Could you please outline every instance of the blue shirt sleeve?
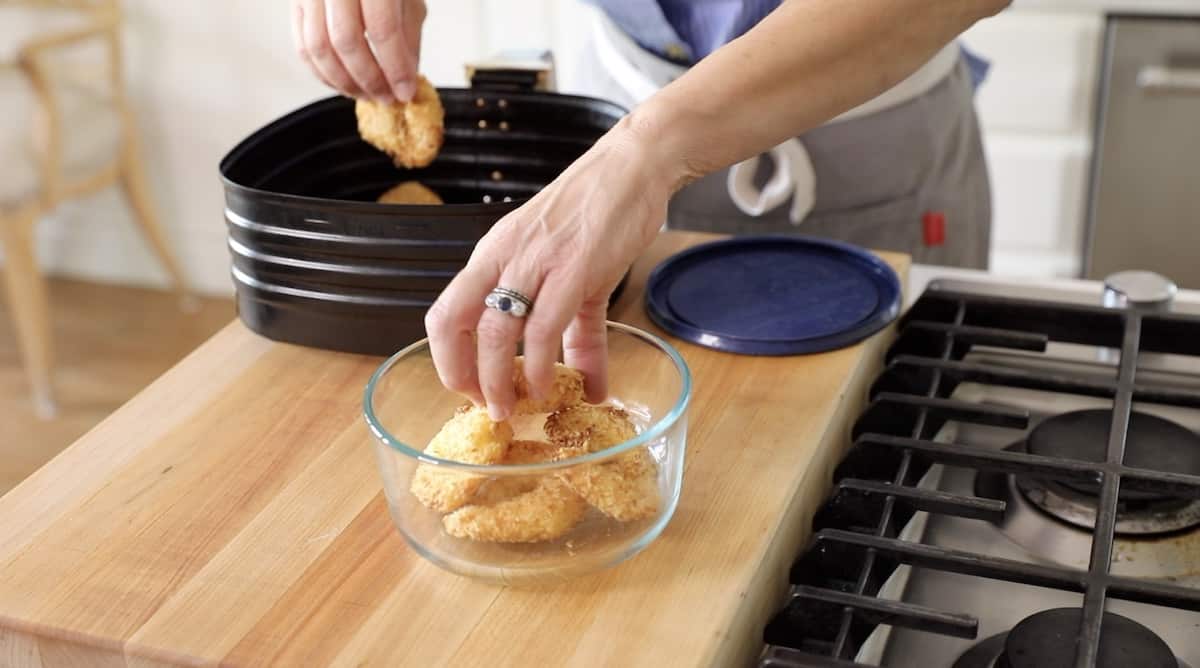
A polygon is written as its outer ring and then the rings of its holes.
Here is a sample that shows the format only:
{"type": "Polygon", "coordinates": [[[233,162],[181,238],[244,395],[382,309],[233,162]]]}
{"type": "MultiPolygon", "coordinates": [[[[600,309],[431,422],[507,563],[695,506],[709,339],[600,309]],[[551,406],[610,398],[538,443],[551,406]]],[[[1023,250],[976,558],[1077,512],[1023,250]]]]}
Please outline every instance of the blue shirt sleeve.
{"type": "MultiPolygon", "coordinates": [[[[643,48],[667,60],[684,65],[690,65],[748,31],[780,4],[779,0],[585,0],[605,12],[611,20],[643,48]]],[[[977,90],[984,82],[990,69],[990,63],[960,43],[960,48],[969,69],[973,88],[977,90]]]]}
{"type": "Polygon", "coordinates": [[[973,87],[976,91],[985,81],[991,66],[989,61],[976,54],[969,49],[960,41],[959,46],[970,72],[973,87]]]}

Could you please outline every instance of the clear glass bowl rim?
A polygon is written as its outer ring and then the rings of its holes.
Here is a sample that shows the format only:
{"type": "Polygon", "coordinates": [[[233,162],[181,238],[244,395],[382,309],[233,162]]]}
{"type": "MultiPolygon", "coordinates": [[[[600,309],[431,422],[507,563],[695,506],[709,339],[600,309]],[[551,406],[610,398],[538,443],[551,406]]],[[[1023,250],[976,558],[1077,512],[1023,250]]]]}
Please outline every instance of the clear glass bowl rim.
{"type": "Polygon", "coordinates": [[[428,337],[413,343],[394,354],[381,364],[371,377],[365,389],[363,401],[363,415],[371,432],[382,443],[401,454],[425,463],[454,470],[484,475],[526,475],[561,469],[606,459],[657,439],[673,426],[686,412],[692,393],[692,379],[690,369],[678,351],[668,342],[654,334],[623,323],[607,320],[606,327],[640,339],[664,352],[671,360],[680,376],[681,390],[671,410],[647,429],[633,438],[605,449],[577,457],[550,462],[521,465],[472,464],[443,459],[425,454],[423,450],[412,447],[388,432],[376,415],[372,406],[373,397],[379,383],[389,370],[403,358],[428,345],[428,337]]]}

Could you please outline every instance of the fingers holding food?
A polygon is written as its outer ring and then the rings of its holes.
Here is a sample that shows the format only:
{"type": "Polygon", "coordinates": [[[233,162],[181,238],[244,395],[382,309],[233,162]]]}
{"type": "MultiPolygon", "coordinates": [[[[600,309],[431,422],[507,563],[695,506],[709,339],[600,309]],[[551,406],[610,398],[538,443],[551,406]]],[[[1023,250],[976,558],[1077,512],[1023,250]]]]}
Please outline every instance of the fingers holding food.
{"type": "MultiPolygon", "coordinates": [[[[453,537],[483,542],[526,543],[556,540],[573,530],[593,507],[609,518],[623,523],[653,517],[660,509],[657,463],[645,447],[638,447],[600,462],[526,475],[498,475],[490,477],[441,470],[429,465],[419,464],[412,480],[412,491],[424,505],[440,514],[444,532],[453,537]]],[[[515,439],[513,428],[508,422],[492,422],[484,408],[462,407],[432,440],[426,452],[441,458],[471,463],[516,466],[565,460],[604,450],[635,437],[637,430],[628,413],[619,407],[583,404],[583,378],[579,372],[558,364],[552,395],[539,399],[532,398],[523,380],[521,358],[516,358],[515,387],[526,416],[538,421],[548,441],[538,437],[515,439]]]]}
{"type": "Polygon", "coordinates": [[[408,102],[412,97],[416,84],[421,42],[421,32],[427,11],[424,0],[360,0],[365,30],[378,64],[397,101],[408,102]]]}
{"type": "Polygon", "coordinates": [[[477,345],[476,326],[484,309],[486,297],[499,278],[498,267],[482,263],[469,265],[457,273],[427,312],[423,323],[429,336],[429,347],[439,379],[445,388],[468,397],[476,404],[483,404],[484,398],[480,387],[476,357],[477,345]]]}
{"type": "Polygon", "coordinates": [[[534,397],[524,371],[524,359],[518,356],[514,361],[513,375],[517,401],[514,411],[514,415],[524,415],[540,413],[551,413],[580,403],[583,399],[584,378],[581,372],[559,363],[554,365],[554,378],[551,391],[547,396],[540,398],[534,397]]]}
{"type": "Polygon", "coordinates": [[[419,76],[415,93],[410,102],[381,103],[363,99],[357,100],[355,108],[360,136],[371,145],[389,155],[397,166],[411,169],[426,166],[433,162],[441,148],[444,137],[444,109],[436,90],[424,76],[419,76]]]}
{"type": "Polygon", "coordinates": [[[294,12],[295,22],[294,32],[299,54],[312,70],[315,75],[327,85],[350,97],[358,97],[364,94],[363,90],[349,73],[340,58],[331,40],[328,29],[328,14],[323,0],[299,0],[294,12]]]}
{"type": "Polygon", "coordinates": [[[358,0],[325,0],[326,24],[329,42],[342,66],[361,92],[377,100],[390,100],[393,94],[369,44],[365,31],[362,9],[358,0]]]}

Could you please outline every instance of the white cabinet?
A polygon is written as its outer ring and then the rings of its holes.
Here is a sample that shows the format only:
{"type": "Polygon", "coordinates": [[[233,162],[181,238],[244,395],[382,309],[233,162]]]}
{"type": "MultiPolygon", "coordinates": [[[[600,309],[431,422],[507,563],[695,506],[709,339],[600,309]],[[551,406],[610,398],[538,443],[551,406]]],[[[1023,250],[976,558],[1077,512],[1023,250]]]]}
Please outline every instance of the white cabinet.
{"type": "Polygon", "coordinates": [[[962,37],[967,46],[992,62],[991,72],[976,98],[993,185],[993,269],[1005,273],[1048,276],[1074,276],[1079,271],[1092,141],[1094,104],[1104,16],[1098,9],[1070,11],[1023,9],[1018,6],[977,24],[962,37]]]}

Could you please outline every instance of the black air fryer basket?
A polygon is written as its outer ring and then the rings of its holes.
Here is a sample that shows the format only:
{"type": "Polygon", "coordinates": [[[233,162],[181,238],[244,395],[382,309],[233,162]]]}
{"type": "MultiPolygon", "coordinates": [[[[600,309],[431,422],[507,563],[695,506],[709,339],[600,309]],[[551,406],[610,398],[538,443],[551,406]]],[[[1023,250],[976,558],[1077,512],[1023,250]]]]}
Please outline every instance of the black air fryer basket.
{"type": "Polygon", "coordinates": [[[353,101],[338,96],[312,103],[261,128],[234,148],[220,163],[239,316],[250,329],[275,340],[328,349],[378,355],[389,354],[425,336],[423,321],[426,310],[466,261],[477,241],[495,222],[547,184],[623,116],[626,110],[606,101],[537,91],[508,78],[475,76],[471,89],[439,89],[446,112],[445,143],[435,163],[421,170],[395,168],[390,159],[358,137],[353,101]],[[440,206],[379,204],[374,201],[383,191],[404,180],[417,180],[436,191],[446,203],[440,206]]]}

